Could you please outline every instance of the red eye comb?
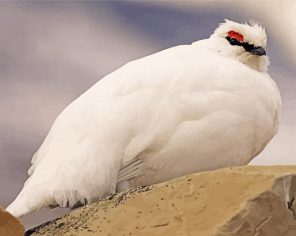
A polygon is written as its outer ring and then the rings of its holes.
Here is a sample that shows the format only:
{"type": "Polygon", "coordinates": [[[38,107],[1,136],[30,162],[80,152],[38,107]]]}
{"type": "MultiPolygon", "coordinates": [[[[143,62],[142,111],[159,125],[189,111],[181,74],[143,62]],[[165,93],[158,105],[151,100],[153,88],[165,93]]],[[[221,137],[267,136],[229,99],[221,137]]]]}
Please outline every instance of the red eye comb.
{"type": "Polygon", "coordinates": [[[239,42],[243,42],[243,35],[237,32],[233,31],[229,31],[228,33],[228,37],[237,39],[239,42]]]}

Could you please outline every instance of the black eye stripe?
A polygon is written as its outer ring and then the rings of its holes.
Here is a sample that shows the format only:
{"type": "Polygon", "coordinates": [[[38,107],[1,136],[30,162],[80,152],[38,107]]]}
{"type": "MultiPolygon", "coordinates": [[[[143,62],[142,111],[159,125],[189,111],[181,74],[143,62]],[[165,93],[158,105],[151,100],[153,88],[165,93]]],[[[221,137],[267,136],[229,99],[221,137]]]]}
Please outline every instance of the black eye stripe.
{"type": "Polygon", "coordinates": [[[251,44],[245,43],[242,45],[246,51],[249,51],[255,48],[255,46],[251,44]]]}
{"type": "Polygon", "coordinates": [[[246,51],[250,51],[254,49],[258,48],[260,47],[256,47],[252,44],[250,44],[246,42],[241,42],[234,38],[230,38],[228,35],[226,38],[231,45],[242,46],[246,51]]]}

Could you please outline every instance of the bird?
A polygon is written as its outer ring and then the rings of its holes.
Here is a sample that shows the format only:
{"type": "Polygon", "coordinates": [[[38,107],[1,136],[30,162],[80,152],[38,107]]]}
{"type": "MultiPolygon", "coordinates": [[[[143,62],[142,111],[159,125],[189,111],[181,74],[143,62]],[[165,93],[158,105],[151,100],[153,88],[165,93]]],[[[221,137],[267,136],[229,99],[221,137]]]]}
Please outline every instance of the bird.
{"type": "Polygon", "coordinates": [[[208,38],[184,45],[175,46],[130,62],[104,77],[70,104],[58,115],[45,139],[32,158],[31,165],[28,171],[29,177],[15,200],[5,209],[15,216],[20,217],[44,207],[64,207],[73,208],[100,200],[117,192],[140,186],[155,184],[193,173],[247,164],[263,150],[278,130],[281,105],[280,92],[275,82],[268,73],[269,58],[266,54],[267,38],[265,30],[261,24],[252,20],[242,23],[225,19],[208,38]]]}

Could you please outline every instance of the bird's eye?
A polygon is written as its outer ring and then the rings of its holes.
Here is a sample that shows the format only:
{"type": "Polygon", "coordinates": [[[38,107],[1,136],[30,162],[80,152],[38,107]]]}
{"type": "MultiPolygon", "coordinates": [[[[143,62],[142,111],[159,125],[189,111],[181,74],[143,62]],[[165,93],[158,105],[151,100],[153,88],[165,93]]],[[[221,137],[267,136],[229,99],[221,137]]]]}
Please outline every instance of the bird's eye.
{"type": "Polygon", "coordinates": [[[238,41],[238,40],[234,38],[230,38],[229,42],[231,43],[229,44],[235,45],[238,41]]]}
{"type": "Polygon", "coordinates": [[[233,45],[242,46],[242,43],[237,40],[236,38],[226,37],[226,38],[229,42],[232,46],[233,45]]]}

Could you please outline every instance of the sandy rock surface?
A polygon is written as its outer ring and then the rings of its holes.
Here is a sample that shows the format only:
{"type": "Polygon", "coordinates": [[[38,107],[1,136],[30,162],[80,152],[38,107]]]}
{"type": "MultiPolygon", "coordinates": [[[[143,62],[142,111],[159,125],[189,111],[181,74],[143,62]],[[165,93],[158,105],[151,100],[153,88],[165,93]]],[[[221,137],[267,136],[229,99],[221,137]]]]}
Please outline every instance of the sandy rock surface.
{"type": "Polygon", "coordinates": [[[296,198],[296,166],[272,166],[267,167],[245,166],[193,174],[156,185],[136,189],[120,193],[100,202],[83,207],[68,214],[63,217],[46,223],[36,228],[27,231],[26,235],[43,235],[70,236],[79,235],[83,236],[92,235],[106,235],[117,236],[122,235],[151,236],[155,235],[218,236],[232,236],[236,235],[243,236],[296,236],[296,206],[293,200],[294,194],[296,198]]]}
{"type": "Polygon", "coordinates": [[[23,236],[24,234],[24,226],[14,217],[9,213],[4,210],[4,209],[0,207],[0,236],[23,236]]]}

